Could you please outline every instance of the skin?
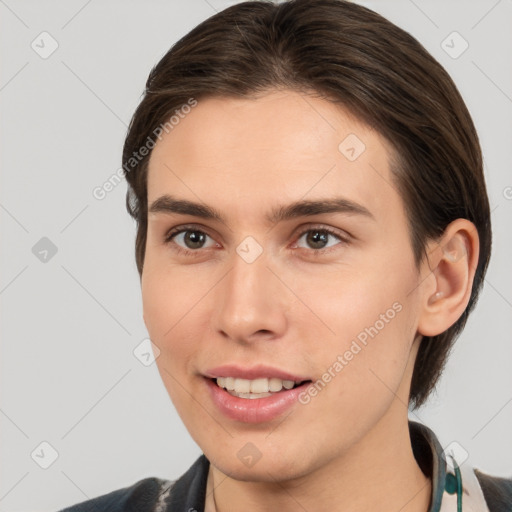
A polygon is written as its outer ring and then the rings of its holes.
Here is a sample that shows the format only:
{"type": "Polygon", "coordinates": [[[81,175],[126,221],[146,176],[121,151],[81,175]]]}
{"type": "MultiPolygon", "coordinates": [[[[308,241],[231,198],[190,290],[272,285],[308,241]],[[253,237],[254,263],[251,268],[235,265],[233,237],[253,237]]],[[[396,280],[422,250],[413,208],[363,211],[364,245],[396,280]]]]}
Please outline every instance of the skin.
{"type": "Polygon", "coordinates": [[[318,97],[284,90],[268,92],[257,99],[212,98],[202,101],[170,132],[157,143],[150,158],[148,174],[148,205],[164,194],[212,206],[224,216],[225,222],[187,215],[161,212],[150,214],[142,284],[144,320],[151,338],[161,352],[156,362],[167,391],[190,434],[210,461],[206,510],[222,512],[241,510],[259,511],[336,510],[428,511],[432,483],[421,471],[413,455],[408,432],[408,401],[413,365],[422,334],[439,334],[459,319],[468,301],[478,254],[478,239],[473,224],[461,218],[449,225],[443,238],[427,245],[428,256],[419,269],[415,267],[403,202],[392,184],[388,161],[390,148],[386,140],[339,107],[318,97]],[[402,308],[307,406],[297,403],[281,417],[268,423],[248,424],[225,418],[211,401],[203,376],[207,369],[230,362],[249,367],[261,363],[318,380],[363,330],[372,325],[396,302],[402,308]],[[268,224],[264,217],[272,208],[299,200],[314,200],[342,196],[367,208],[374,218],[351,213],[325,213],[268,224]],[[206,233],[203,246],[187,244],[183,234],[165,243],[168,230],[193,223],[191,230],[206,233]],[[254,238],[264,251],[253,263],[247,263],[235,250],[248,235],[254,238]],[[352,162],[337,147],[350,134],[355,134],[367,148],[352,162]],[[251,468],[243,464],[236,453],[249,442],[263,455],[251,468]],[[323,228],[332,229],[348,242],[329,234],[323,249],[310,238],[323,228]],[[179,246],[193,254],[179,253],[179,246]]]}

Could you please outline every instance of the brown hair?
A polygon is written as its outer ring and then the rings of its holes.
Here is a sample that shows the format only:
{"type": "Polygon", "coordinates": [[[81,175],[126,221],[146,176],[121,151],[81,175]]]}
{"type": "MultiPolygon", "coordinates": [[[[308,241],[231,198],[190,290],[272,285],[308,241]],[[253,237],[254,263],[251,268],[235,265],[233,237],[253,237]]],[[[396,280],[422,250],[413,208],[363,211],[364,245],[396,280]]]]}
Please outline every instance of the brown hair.
{"type": "Polygon", "coordinates": [[[265,1],[251,1],[237,4],[205,20],[176,43],[149,73],[144,96],[131,121],[123,149],[123,166],[128,184],[127,209],[137,222],[136,257],[138,271],[142,276],[147,230],[147,171],[150,154],[135,160],[134,155],[153,141],[159,127],[192,98],[198,101],[211,96],[248,97],[277,88],[316,93],[337,104],[374,129],[391,144],[390,161],[394,183],[403,199],[408,217],[411,241],[417,266],[424,259],[426,241],[439,239],[450,222],[458,218],[467,218],[475,224],[480,238],[480,256],[468,306],[457,322],[440,335],[423,338],[416,358],[409,402],[415,408],[421,406],[434,388],[455,340],[462,330],[479,294],[490,257],[491,241],[490,213],[483,172],[482,156],[477,133],[465,103],[449,75],[415,38],[378,14],[362,6],[343,0],[294,0],[278,4],[265,1]]]}

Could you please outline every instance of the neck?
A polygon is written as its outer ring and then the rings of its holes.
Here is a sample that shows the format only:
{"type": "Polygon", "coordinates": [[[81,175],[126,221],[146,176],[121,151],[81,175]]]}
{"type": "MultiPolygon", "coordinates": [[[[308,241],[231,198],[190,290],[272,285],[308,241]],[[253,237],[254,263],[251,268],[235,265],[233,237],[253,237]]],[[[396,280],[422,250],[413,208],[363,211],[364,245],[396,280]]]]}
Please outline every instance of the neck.
{"type": "Polygon", "coordinates": [[[294,512],[298,509],[309,510],[326,510],[350,512],[364,510],[373,510],[409,512],[427,512],[430,506],[431,480],[424,475],[414,457],[410,441],[407,415],[403,413],[404,404],[397,399],[386,414],[349,452],[335,458],[308,474],[292,480],[276,482],[254,482],[238,481],[227,476],[211,464],[208,479],[205,512],[226,512],[230,510],[246,510],[252,512],[275,510],[294,512]]]}

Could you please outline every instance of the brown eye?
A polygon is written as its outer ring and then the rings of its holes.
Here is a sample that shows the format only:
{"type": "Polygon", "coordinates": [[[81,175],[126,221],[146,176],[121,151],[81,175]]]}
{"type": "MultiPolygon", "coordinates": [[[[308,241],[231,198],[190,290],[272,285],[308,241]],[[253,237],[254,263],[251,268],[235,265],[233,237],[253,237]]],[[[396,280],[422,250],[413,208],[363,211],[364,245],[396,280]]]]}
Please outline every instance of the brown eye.
{"type": "Polygon", "coordinates": [[[329,233],[323,231],[315,230],[311,230],[306,235],[306,241],[312,248],[319,249],[323,248],[327,245],[329,237],[329,233]]]}
{"type": "Polygon", "coordinates": [[[318,250],[326,249],[338,244],[340,242],[346,242],[346,240],[340,235],[326,228],[314,228],[303,232],[298,239],[297,244],[300,248],[300,242],[303,238],[306,244],[306,248],[318,250]]]}
{"type": "Polygon", "coordinates": [[[206,239],[206,235],[199,231],[185,231],[184,234],[183,241],[188,248],[192,249],[196,249],[201,248],[204,243],[206,239]]]}
{"type": "Polygon", "coordinates": [[[183,228],[171,230],[165,238],[165,243],[169,245],[178,251],[182,251],[197,252],[201,249],[211,248],[216,245],[215,241],[203,231],[197,229],[182,227],[183,228]]]}

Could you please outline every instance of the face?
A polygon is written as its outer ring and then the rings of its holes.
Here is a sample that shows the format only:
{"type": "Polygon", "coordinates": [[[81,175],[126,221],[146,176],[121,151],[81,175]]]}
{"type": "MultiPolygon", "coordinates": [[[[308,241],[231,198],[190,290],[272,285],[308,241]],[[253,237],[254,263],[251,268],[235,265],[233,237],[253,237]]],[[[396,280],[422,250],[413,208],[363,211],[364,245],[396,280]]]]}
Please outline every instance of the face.
{"type": "Polygon", "coordinates": [[[202,101],[156,144],[149,161],[148,182],[149,221],[142,284],[144,319],[152,341],[161,350],[156,364],[169,394],[189,433],[216,467],[238,479],[268,481],[302,476],[350,452],[365,435],[394,426],[406,418],[409,386],[416,345],[422,274],[415,267],[403,203],[392,183],[386,140],[335,105],[320,98],[288,91],[275,91],[255,99],[212,98],[202,101]],[[218,385],[213,377],[224,377],[218,384],[236,389],[229,392],[218,385]]]}

